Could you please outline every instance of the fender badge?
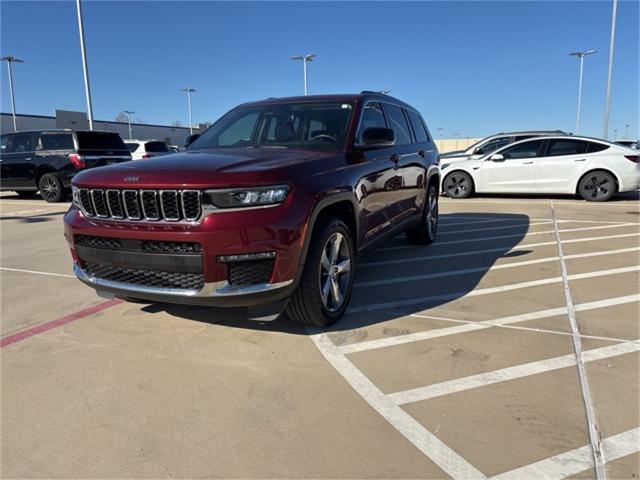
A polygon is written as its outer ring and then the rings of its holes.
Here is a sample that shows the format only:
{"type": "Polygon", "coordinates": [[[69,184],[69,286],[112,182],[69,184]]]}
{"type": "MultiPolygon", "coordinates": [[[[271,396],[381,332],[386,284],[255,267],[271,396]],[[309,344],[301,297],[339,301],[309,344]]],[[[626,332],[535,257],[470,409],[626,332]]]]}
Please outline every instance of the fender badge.
{"type": "Polygon", "coordinates": [[[140,177],[138,176],[127,176],[122,179],[126,182],[138,182],[140,179],[140,177]]]}

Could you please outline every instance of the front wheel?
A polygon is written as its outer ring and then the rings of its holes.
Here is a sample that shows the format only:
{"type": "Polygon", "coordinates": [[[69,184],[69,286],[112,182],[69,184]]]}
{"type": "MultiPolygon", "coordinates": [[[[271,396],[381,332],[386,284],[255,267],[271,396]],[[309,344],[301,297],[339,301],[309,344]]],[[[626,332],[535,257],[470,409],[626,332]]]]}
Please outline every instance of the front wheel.
{"type": "Polygon", "coordinates": [[[421,218],[420,224],[415,227],[406,230],[405,234],[408,242],[412,244],[423,245],[432,244],[436,237],[438,225],[438,194],[436,185],[430,185],[427,191],[427,195],[421,218]]]}
{"type": "Polygon", "coordinates": [[[603,171],[595,171],[587,174],[580,180],[578,190],[583,199],[587,201],[601,202],[609,200],[615,192],[616,188],[615,180],[611,174],[603,171]]]}
{"type": "Polygon", "coordinates": [[[66,196],[66,191],[57,175],[54,173],[47,173],[42,176],[39,181],[38,184],[41,197],[46,201],[50,203],[55,203],[63,201],[66,196]]]}
{"type": "Polygon", "coordinates": [[[337,218],[330,217],[322,220],[318,227],[314,230],[300,283],[287,306],[287,315],[294,321],[308,326],[323,327],[333,324],[343,315],[347,308],[352,290],[355,257],[352,236],[346,225],[337,218]]]}
{"type": "Polygon", "coordinates": [[[448,197],[460,199],[469,197],[473,193],[474,189],[473,179],[471,177],[468,173],[461,171],[455,171],[446,176],[443,182],[443,191],[448,197]]]}

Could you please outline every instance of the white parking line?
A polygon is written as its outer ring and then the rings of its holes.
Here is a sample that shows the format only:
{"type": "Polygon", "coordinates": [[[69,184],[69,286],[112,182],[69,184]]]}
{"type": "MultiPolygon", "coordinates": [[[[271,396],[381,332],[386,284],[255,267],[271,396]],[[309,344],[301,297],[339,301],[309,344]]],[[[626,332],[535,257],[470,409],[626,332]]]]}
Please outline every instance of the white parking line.
{"type": "MultiPolygon", "coordinates": [[[[429,255],[417,257],[412,257],[372,262],[368,262],[357,264],[358,268],[367,267],[372,267],[400,263],[414,263],[420,261],[428,261],[433,259],[452,258],[452,257],[465,256],[496,252],[502,252],[507,253],[525,248],[530,248],[543,246],[556,245],[556,241],[543,242],[517,245],[505,252],[505,247],[497,248],[475,250],[436,255],[429,255]]],[[[638,233],[624,234],[607,236],[591,237],[574,239],[562,240],[561,243],[574,243],[594,241],[623,238],[640,236],[640,232],[638,233]]]]}
{"type": "MultiPolygon", "coordinates": [[[[402,277],[354,283],[354,288],[361,287],[367,287],[394,284],[418,281],[422,280],[480,272],[487,272],[497,270],[527,266],[536,264],[553,262],[559,260],[560,256],[546,257],[538,259],[494,265],[490,267],[485,266],[425,274],[409,276],[404,275],[402,277]]],[[[610,255],[639,251],[640,247],[630,247],[616,250],[600,251],[565,256],[566,259],[574,259],[610,255]]]]}
{"type": "MultiPolygon", "coordinates": [[[[501,235],[497,236],[477,237],[468,238],[457,240],[441,242],[437,241],[433,244],[438,246],[469,243],[503,239],[546,234],[554,234],[556,230],[544,230],[546,231],[532,232],[524,232],[516,234],[501,235]]],[[[570,229],[560,230],[561,233],[584,231],[615,228],[633,226],[638,226],[634,223],[621,223],[623,224],[602,225],[598,226],[584,227],[570,229]]],[[[403,245],[379,248],[378,251],[386,251],[406,249],[416,247],[406,244],[408,245],[403,245]]]]}
{"type": "MultiPolygon", "coordinates": [[[[593,468],[593,459],[590,444],[570,451],[565,452],[550,458],[491,477],[492,480],[513,480],[534,479],[559,480],[593,468]]],[[[640,451],[640,427],[610,437],[604,438],[602,444],[606,463],[613,461],[640,451]]]]}
{"type": "MultiPolygon", "coordinates": [[[[424,297],[388,302],[377,303],[351,307],[346,311],[349,313],[392,308],[406,306],[420,305],[433,301],[450,300],[465,297],[469,297],[502,292],[562,282],[562,276],[557,277],[552,277],[531,281],[473,290],[469,291],[464,291],[424,297]]],[[[589,272],[571,275],[567,278],[570,280],[575,280],[640,271],[640,266],[632,266],[613,269],[589,272]]]]}
{"type": "MultiPolygon", "coordinates": [[[[478,322],[467,321],[462,325],[418,332],[414,333],[348,344],[338,347],[342,353],[347,354],[399,345],[468,332],[499,326],[503,326],[527,321],[552,317],[568,313],[566,307],[555,308],[478,322]]],[[[575,305],[576,311],[585,311],[636,302],[640,301],[640,294],[612,298],[575,305]]],[[[451,319],[412,313],[411,317],[449,321],[456,321],[451,319]]]]}
{"type": "Polygon", "coordinates": [[[8,271],[25,273],[41,275],[50,276],[62,277],[69,278],[77,278],[73,275],[63,274],[48,272],[37,271],[22,269],[4,267],[0,267],[0,270],[8,271]]]}
{"type": "MultiPolygon", "coordinates": [[[[446,197],[441,197],[440,201],[445,200],[445,203],[465,203],[490,204],[509,204],[524,204],[545,206],[548,200],[544,199],[528,201],[516,201],[506,198],[502,201],[487,200],[480,198],[471,199],[467,200],[463,199],[446,199],[446,197]]],[[[630,200],[625,202],[619,203],[614,202],[598,203],[582,201],[570,202],[556,202],[557,205],[562,205],[583,206],[591,208],[618,207],[623,207],[627,208],[632,207],[640,207],[635,200],[630,200]]]]}
{"type": "Polygon", "coordinates": [[[551,199],[550,206],[554,223],[554,228],[561,268],[563,288],[565,294],[567,309],[567,315],[571,328],[574,353],[581,386],[581,391],[584,402],[588,429],[593,456],[597,479],[601,480],[606,478],[600,441],[601,437],[596,421],[595,412],[588,382],[586,369],[583,363],[587,361],[587,352],[583,352],[582,347],[582,341],[579,335],[580,331],[577,319],[569,282],[569,277],[561,243],[560,231],[557,224],[554,202],[551,199]]]}
{"type": "Polygon", "coordinates": [[[364,400],[410,442],[439,467],[453,478],[470,479],[485,479],[484,475],[429,431],[425,427],[394,403],[381,391],[356,367],[340,352],[328,336],[313,329],[307,328],[308,332],[315,345],[325,358],[364,400]]]}
{"type": "MultiPolygon", "coordinates": [[[[387,395],[397,406],[431,399],[450,394],[543,373],[576,365],[576,355],[572,353],[566,355],[523,364],[430,385],[393,393],[387,395]]],[[[583,353],[584,362],[588,362],[600,360],[640,351],[640,344],[632,342],[627,342],[589,350],[583,353]]]]}
{"type": "Polygon", "coordinates": [[[551,224],[553,221],[547,221],[531,222],[527,222],[513,223],[514,224],[496,226],[480,228],[462,229],[444,230],[441,229],[438,234],[440,235],[451,235],[463,233],[472,232],[484,231],[506,229],[521,228],[523,227],[527,228],[531,226],[547,224],[551,224]]]}

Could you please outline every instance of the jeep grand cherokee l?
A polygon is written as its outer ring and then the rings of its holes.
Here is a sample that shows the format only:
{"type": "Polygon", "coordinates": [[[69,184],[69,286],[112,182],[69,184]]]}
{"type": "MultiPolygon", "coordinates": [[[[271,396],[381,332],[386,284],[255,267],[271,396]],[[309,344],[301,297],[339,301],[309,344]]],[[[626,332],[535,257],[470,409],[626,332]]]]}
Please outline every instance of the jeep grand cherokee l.
{"type": "Polygon", "coordinates": [[[387,95],[365,92],[358,94],[270,99],[235,107],[191,143],[186,152],[84,172],[73,179],[73,203],[65,218],[65,234],[73,259],[77,278],[101,293],[123,298],[175,303],[249,308],[250,317],[254,310],[280,313],[285,308],[289,318],[308,325],[327,326],[343,316],[352,291],[356,257],[403,230],[410,244],[430,244],[437,231],[439,170],[437,149],[420,114],[410,106],[387,95]]]}
{"type": "Polygon", "coordinates": [[[80,171],[91,168],[131,160],[131,156],[119,135],[111,132],[59,130],[40,130],[36,131],[24,131],[2,135],[0,159],[0,187],[2,191],[12,190],[22,197],[32,197],[39,191],[41,196],[48,202],[59,202],[67,199],[72,178],[80,171]]]}

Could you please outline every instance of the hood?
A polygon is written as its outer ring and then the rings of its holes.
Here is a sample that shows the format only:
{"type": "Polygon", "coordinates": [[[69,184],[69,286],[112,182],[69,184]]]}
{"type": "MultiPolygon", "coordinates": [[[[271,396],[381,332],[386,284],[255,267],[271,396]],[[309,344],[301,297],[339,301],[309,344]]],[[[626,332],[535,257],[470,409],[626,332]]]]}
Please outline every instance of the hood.
{"type": "Polygon", "coordinates": [[[453,151],[442,153],[440,154],[441,158],[445,158],[445,157],[462,155],[464,154],[464,150],[461,150],[457,151],[453,151]]]}
{"type": "Polygon", "coordinates": [[[277,181],[285,181],[292,176],[292,169],[296,169],[296,176],[313,174],[321,170],[331,168],[332,161],[343,155],[337,152],[316,151],[297,149],[273,148],[235,148],[233,149],[201,150],[184,152],[160,156],[150,159],[133,161],[84,171],[75,176],[73,180],[73,184],[87,187],[140,188],[202,188],[255,185],[277,181]]]}
{"type": "Polygon", "coordinates": [[[441,158],[441,165],[448,165],[465,161],[469,161],[473,159],[471,157],[470,155],[462,155],[458,156],[454,156],[441,158]]]}

